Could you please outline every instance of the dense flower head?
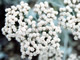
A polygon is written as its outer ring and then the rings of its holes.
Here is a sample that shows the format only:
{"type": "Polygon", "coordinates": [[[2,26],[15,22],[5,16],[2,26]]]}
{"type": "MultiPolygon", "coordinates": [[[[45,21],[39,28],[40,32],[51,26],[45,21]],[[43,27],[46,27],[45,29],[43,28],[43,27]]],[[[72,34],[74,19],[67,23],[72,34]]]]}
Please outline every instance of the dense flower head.
{"type": "MultiPolygon", "coordinates": [[[[24,30],[25,29],[27,28],[27,26],[25,22],[24,21],[25,16],[28,15],[28,12],[30,8],[27,3],[21,2],[20,5],[15,6],[11,6],[11,8],[8,8],[4,11],[6,11],[6,15],[4,16],[6,16],[5,21],[5,25],[3,29],[2,27],[2,31],[4,35],[9,39],[7,40],[12,40],[10,39],[19,35],[17,35],[18,31],[21,35],[20,29],[24,30]],[[24,29],[20,28],[23,27],[24,29]]],[[[21,33],[24,34],[24,33],[25,32],[21,33]]]]}
{"type": "Polygon", "coordinates": [[[63,26],[63,27],[68,29],[71,30],[73,35],[74,35],[74,39],[76,40],[80,39],[80,33],[79,35],[80,31],[80,2],[79,4],[80,1],[78,0],[64,0],[65,6],[66,7],[62,7],[58,10],[60,11],[60,15],[59,19],[60,23],[59,24],[63,26]]]}
{"type": "Polygon", "coordinates": [[[28,13],[28,12],[30,8],[27,3],[21,2],[20,5],[15,6],[11,6],[11,8],[6,9],[7,14],[6,12],[5,26],[2,28],[3,34],[9,39],[7,40],[11,40],[11,38],[15,38],[18,42],[20,42],[22,55],[22,56],[20,57],[25,58],[27,55],[30,60],[31,60],[33,56],[35,56],[39,55],[39,59],[42,60],[45,58],[44,54],[45,54],[47,58],[45,59],[47,60],[51,60],[53,59],[58,60],[56,59],[61,60],[62,56],[62,52],[60,50],[60,43],[59,45],[60,40],[58,36],[58,33],[62,33],[61,32],[60,26],[55,26],[54,22],[52,21],[56,20],[57,17],[55,16],[59,13],[52,8],[50,7],[49,6],[48,2],[43,2],[45,3],[41,2],[40,4],[36,4],[34,8],[33,9],[38,17],[38,18],[35,19],[32,15],[28,16],[27,17],[28,13]]]}

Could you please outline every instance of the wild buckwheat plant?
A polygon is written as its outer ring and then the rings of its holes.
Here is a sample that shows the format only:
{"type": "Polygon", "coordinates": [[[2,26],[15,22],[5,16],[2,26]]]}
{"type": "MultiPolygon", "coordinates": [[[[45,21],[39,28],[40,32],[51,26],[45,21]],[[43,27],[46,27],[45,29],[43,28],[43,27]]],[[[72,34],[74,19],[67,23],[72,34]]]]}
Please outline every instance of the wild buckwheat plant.
{"type": "Polygon", "coordinates": [[[76,40],[80,39],[80,1],[78,0],[64,0],[64,2],[65,6],[60,8],[59,11],[60,11],[59,24],[63,26],[63,27],[68,29],[71,30],[73,35],[74,35],[74,39],[76,40]]]}
{"type": "Polygon", "coordinates": [[[57,16],[55,16],[59,13],[58,12],[54,10],[54,9],[49,6],[48,2],[40,2],[40,3],[35,5],[33,9],[34,13],[35,11],[36,17],[35,19],[32,15],[29,15],[28,17],[28,13],[30,9],[30,8],[27,3],[25,3],[22,1],[19,5],[15,6],[11,6],[11,8],[8,8],[4,11],[6,11],[5,26],[2,29],[3,34],[6,36],[9,41],[13,38],[15,38],[20,44],[21,48],[20,50],[22,54],[21,57],[24,58],[28,56],[29,59],[31,60],[33,56],[39,56],[38,60],[62,60],[62,51],[60,50],[60,46],[59,41],[60,43],[60,38],[58,37],[58,33],[62,33],[61,32],[60,26],[56,26],[54,23],[54,22],[57,18],[57,16]]]}

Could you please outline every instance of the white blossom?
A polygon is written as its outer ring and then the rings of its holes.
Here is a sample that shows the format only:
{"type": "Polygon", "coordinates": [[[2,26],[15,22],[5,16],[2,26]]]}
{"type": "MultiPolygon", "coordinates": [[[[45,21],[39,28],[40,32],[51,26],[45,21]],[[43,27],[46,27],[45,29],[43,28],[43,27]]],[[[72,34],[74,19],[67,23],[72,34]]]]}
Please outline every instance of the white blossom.
{"type": "Polygon", "coordinates": [[[59,45],[60,40],[58,36],[58,33],[61,33],[61,30],[59,26],[55,26],[54,21],[54,19],[55,21],[57,17],[55,16],[59,13],[52,8],[50,7],[49,6],[48,2],[43,2],[45,3],[41,2],[40,4],[36,4],[34,8],[33,8],[36,14],[38,14],[39,18],[36,19],[38,20],[34,20],[34,17],[30,15],[29,17],[24,17],[28,15],[28,12],[30,8],[27,3],[24,3],[23,0],[20,4],[20,5],[10,7],[12,8],[7,8],[6,11],[7,12],[6,15],[5,22],[6,20],[5,25],[2,29],[3,34],[9,39],[7,40],[11,40],[11,38],[15,38],[20,44],[21,48],[20,50],[22,54],[21,57],[24,58],[26,57],[26,54],[30,60],[31,60],[33,56],[35,56],[39,55],[39,60],[44,60],[46,57],[46,60],[49,60],[47,59],[52,60],[52,59],[59,60],[57,59],[61,60],[62,58],[62,51],[61,53],[59,46],[60,48],[60,43],[59,45]]]}
{"type": "Polygon", "coordinates": [[[79,35],[80,31],[80,5],[79,0],[64,0],[65,5],[66,3],[65,7],[62,7],[58,10],[60,11],[59,24],[63,26],[65,28],[66,28],[71,31],[74,36],[75,41],[76,40],[80,39],[80,33],[79,35]]]}

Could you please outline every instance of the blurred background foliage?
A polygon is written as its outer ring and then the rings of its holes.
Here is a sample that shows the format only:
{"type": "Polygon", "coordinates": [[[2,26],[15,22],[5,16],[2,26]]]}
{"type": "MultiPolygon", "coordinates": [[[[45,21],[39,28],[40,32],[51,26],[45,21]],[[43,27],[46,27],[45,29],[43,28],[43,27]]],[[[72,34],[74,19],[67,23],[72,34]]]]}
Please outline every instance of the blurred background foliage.
{"type": "MultiPolygon", "coordinates": [[[[51,7],[52,7],[56,10],[57,10],[61,7],[64,7],[63,0],[0,0],[0,60],[21,60],[20,55],[21,54],[20,51],[20,45],[19,44],[15,39],[9,42],[8,41],[5,36],[2,35],[1,29],[4,25],[5,21],[5,9],[8,8],[12,5],[16,5],[20,3],[20,1],[22,1],[26,2],[33,8],[35,4],[41,2],[48,1],[51,7]]],[[[62,49],[64,51],[64,55],[63,60],[66,60],[68,56],[72,53],[78,53],[76,54],[80,55],[80,42],[79,44],[80,40],[76,41],[72,38],[74,37],[71,32],[66,29],[64,29],[61,27],[62,28],[62,32],[63,33],[59,34],[59,36],[61,40],[60,45],[61,43],[61,51],[62,49]]],[[[34,16],[35,18],[35,13],[32,12],[32,9],[29,13],[30,15],[31,13],[33,17],[34,16]]],[[[33,60],[36,60],[37,58],[38,57],[33,57],[33,60]]],[[[24,59],[27,60],[27,59],[28,58],[24,59]]]]}

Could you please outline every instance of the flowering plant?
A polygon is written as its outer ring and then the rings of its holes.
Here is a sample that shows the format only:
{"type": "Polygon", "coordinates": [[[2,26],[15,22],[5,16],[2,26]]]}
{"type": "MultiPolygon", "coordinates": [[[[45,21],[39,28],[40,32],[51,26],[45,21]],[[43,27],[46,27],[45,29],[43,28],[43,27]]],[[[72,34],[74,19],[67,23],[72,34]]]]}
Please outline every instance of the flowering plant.
{"type": "MultiPolygon", "coordinates": [[[[20,44],[21,58],[26,58],[27,56],[29,60],[33,60],[31,59],[35,56],[38,56],[38,60],[63,60],[61,59],[65,60],[65,59],[67,55],[67,53],[65,53],[68,46],[68,42],[71,42],[67,40],[69,40],[69,35],[68,37],[69,31],[68,33],[66,29],[66,34],[64,30],[67,28],[74,36],[74,40],[76,40],[80,39],[80,19],[79,21],[80,17],[80,13],[79,10],[80,12],[80,7],[79,7],[80,5],[79,0],[64,0],[63,6],[60,7],[58,4],[53,3],[53,4],[59,7],[55,9],[55,7],[47,2],[47,1],[42,2],[38,3],[37,2],[33,8],[32,8],[27,4],[29,3],[24,3],[23,1],[19,2],[21,3],[15,6],[11,6],[11,8],[8,8],[4,11],[6,11],[5,25],[2,29],[3,34],[6,36],[9,41],[11,41],[14,37],[20,44]],[[63,46],[60,45],[60,41],[62,40],[61,37],[60,36],[62,36],[61,34],[64,33],[64,40],[63,38],[64,42],[64,46],[66,47],[63,48],[63,46]],[[35,16],[34,16],[29,12],[34,13],[35,16]],[[61,49],[59,48],[62,48],[64,49],[63,50],[63,51],[61,49]],[[64,51],[64,54],[63,56],[63,52],[64,51]],[[59,34],[61,35],[59,36],[59,34]]],[[[77,59],[78,60],[80,59],[78,56],[77,58],[77,54],[74,54],[72,53],[67,60],[73,60],[77,59]],[[76,56],[73,58],[71,57],[76,56]]],[[[51,0],[50,1],[50,3],[52,3],[51,0]]]]}
{"type": "Polygon", "coordinates": [[[28,15],[28,11],[29,13],[30,8],[27,3],[24,3],[23,0],[20,4],[20,5],[15,6],[11,6],[11,8],[7,8],[6,11],[7,12],[6,15],[5,21],[6,19],[5,25],[2,29],[3,33],[8,39],[9,41],[13,38],[14,38],[20,43],[21,47],[22,56],[20,57],[25,58],[27,54],[28,56],[29,57],[27,58],[32,59],[32,56],[36,56],[39,55],[39,60],[45,60],[46,57],[46,60],[56,59],[57,60],[57,59],[61,60],[62,54],[62,52],[60,50],[59,45],[60,47],[59,41],[60,43],[60,39],[58,37],[58,33],[61,33],[61,30],[59,26],[55,26],[54,21],[54,19],[55,21],[57,17],[55,16],[59,13],[53,9],[54,8],[49,7],[48,2],[43,2],[45,3],[41,2],[40,4],[36,4],[34,8],[35,9],[33,9],[36,14],[37,17],[35,19],[34,17],[30,15],[29,17],[28,15]]]}

